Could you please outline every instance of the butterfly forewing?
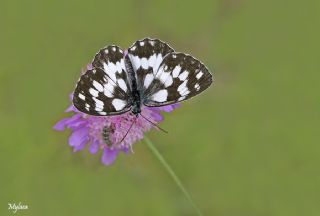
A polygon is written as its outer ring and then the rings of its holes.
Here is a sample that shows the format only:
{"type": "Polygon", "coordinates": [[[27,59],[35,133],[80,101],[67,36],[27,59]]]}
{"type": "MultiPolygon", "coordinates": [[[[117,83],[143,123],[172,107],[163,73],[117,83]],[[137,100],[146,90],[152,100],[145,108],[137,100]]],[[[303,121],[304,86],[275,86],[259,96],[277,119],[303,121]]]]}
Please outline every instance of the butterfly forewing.
{"type": "Polygon", "coordinates": [[[88,71],[83,75],[81,77],[76,87],[73,97],[73,102],[76,108],[82,112],[92,115],[102,116],[105,115],[115,115],[129,111],[131,107],[130,88],[128,84],[127,74],[125,68],[123,57],[123,51],[119,48],[115,46],[109,46],[99,51],[99,52],[95,57],[92,64],[94,69],[88,71]]]}
{"type": "Polygon", "coordinates": [[[130,92],[130,86],[129,84],[125,66],[124,59],[124,54],[122,49],[117,46],[112,45],[114,46],[107,46],[107,47],[100,50],[96,55],[91,65],[95,68],[101,68],[111,80],[125,92],[128,93],[130,92]]]}
{"type": "Polygon", "coordinates": [[[144,99],[143,103],[147,106],[161,106],[171,104],[188,99],[200,93],[210,86],[212,82],[212,76],[206,67],[198,60],[189,55],[181,53],[170,53],[164,58],[157,71],[155,75],[155,78],[150,84],[144,93],[144,99]]]}
{"type": "Polygon", "coordinates": [[[144,38],[146,39],[136,41],[128,50],[128,54],[132,65],[136,75],[138,90],[143,93],[147,86],[152,82],[157,71],[164,57],[168,54],[174,51],[169,45],[157,39],[144,38]]]}

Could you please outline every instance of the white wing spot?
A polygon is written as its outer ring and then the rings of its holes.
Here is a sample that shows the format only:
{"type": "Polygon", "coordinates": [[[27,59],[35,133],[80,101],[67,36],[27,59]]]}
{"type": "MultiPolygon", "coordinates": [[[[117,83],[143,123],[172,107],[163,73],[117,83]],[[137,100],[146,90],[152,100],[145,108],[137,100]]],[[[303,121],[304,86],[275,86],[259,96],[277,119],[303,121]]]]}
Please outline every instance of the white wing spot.
{"type": "Polygon", "coordinates": [[[182,94],[185,96],[187,96],[190,92],[187,88],[186,89],[182,94]]]}
{"type": "Polygon", "coordinates": [[[114,63],[110,62],[109,62],[108,66],[109,64],[109,68],[113,74],[114,73],[117,71],[116,65],[114,63]]]}
{"type": "Polygon", "coordinates": [[[141,66],[140,58],[138,56],[130,55],[129,55],[132,65],[135,71],[136,70],[141,66]]]}
{"type": "Polygon", "coordinates": [[[202,77],[203,73],[201,70],[196,76],[197,79],[200,79],[202,77]]]}
{"type": "Polygon", "coordinates": [[[85,96],[83,94],[79,93],[79,95],[78,95],[81,100],[85,100],[85,96]]]}
{"type": "Polygon", "coordinates": [[[175,53],[174,55],[173,53],[172,58],[176,58],[177,57],[175,53]]]}
{"type": "Polygon", "coordinates": [[[100,92],[103,92],[103,86],[98,82],[94,80],[93,82],[93,86],[100,92]]]}
{"type": "Polygon", "coordinates": [[[98,94],[99,92],[93,88],[91,88],[90,87],[89,92],[93,97],[98,97],[98,94]]]}
{"type": "Polygon", "coordinates": [[[140,41],[140,46],[144,46],[144,41],[140,41]]]}
{"type": "Polygon", "coordinates": [[[157,75],[157,78],[164,84],[167,80],[168,77],[172,78],[171,77],[170,72],[161,72],[159,71],[157,75]]]}
{"type": "Polygon", "coordinates": [[[179,98],[178,101],[181,101],[185,99],[186,97],[187,96],[183,96],[179,98]]]}
{"type": "Polygon", "coordinates": [[[194,86],[197,91],[199,91],[200,87],[198,83],[196,83],[195,86],[194,86]]]}
{"type": "Polygon", "coordinates": [[[141,59],[141,65],[143,69],[148,69],[148,66],[149,68],[147,57],[146,59],[145,57],[141,59]]]}
{"type": "Polygon", "coordinates": [[[153,67],[155,63],[156,59],[156,55],[155,54],[151,56],[148,60],[149,67],[153,67]]]}
{"type": "Polygon", "coordinates": [[[108,49],[105,49],[105,51],[104,51],[107,55],[108,53],[108,49]]]}
{"type": "Polygon", "coordinates": [[[116,47],[112,47],[112,50],[115,51],[116,51],[116,47]]]}
{"type": "Polygon", "coordinates": [[[156,74],[155,74],[157,78],[161,78],[159,77],[164,73],[163,66],[159,68],[156,74]]]}
{"type": "Polygon", "coordinates": [[[158,54],[156,58],[155,63],[153,69],[154,74],[156,74],[161,63],[163,59],[162,54],[158,54]]]}
{"type": "Polygon", "coordinates": [[[166,80],[164,84],[166,88],[167,87],[168,87],[172,85],[173,83],[173,79],[171,75],[169,75],[166,80]]]}
{"type": "Polygon", "coordinates": [[[122,64],[121,66],[122,62],[122,61],[118,62],[116,64],[116,69],[119,74],[123,73],[122,72],[122,64]]]}
{"type": "Polygon", "coordinates": [[[103,110],[103,107],[97,106],[95,107],[95,111],[99,111],[98,112],[103,110]]]}
{"type": "Polygon", "coordinates": [[[154,75],[149,73],[150,74],[147,74],[144,80],[144,87],[147,89],[153,80],[154,79],[154,75]]]}
{"type": "Polygon", "coordinates": [[[90,106],[87,102],[85,105],[85,108],[88,112],[90,107],[90,106]]]}
{"type": "Polygon", "coordinates": [[[134,46],[129,49],[133,51],[136,49],[136,46],[134,46]]]}
{"type": "Polygon", "coordinates": [[[104,112],[99,112],[100,115],[106,115],[108,113],[104,112]]]}
{"type": "Polygon", "coordinates": [[[115,98],[117,99],[113,99],[112,104],[116,110],[117,111],[118,111],[124,108],[126,104],[124,100],[119,99],[115,98]]]}
{"type": "Polygon", "coordinates": [[[104,93],[106,96],[110,98],[113,97],[114,87],[114,85],[110,82],[109,82],[105,84],[104,87],[104,93]]]}
{"type": "Polygon", "coordinates": [[[116,82],[118,82],[120,88],[126,92],[127,90],[127,86],[123,79],[120,79],[116,82]]]}
{"type": "Polygon", "coordinates": [[[115,64],[111,62],[105,63],[104,61],[103,66],[104,70],[112,80],[116,80],[116,76],[115,73],[117,72],[117,68],[115,64]]]}
{"type": "Polygon", "coordinates": [[[186,85],[188,80],[186,80],[181,84],[179,85],[178,89],[177,89],[180,95],[183,96],[185,95],[183,94],[186,89],[188,90],[187,86],[186,85]]]}
{"type": "Polygon", "coordinates": [[[149,41],[152,46],[154,46],[154,43],[156,42],[152,41],[149,41]]]}
{"type": "Polygon", "coordinates": [[[182,81],[186,80],[186,79],[188,76],[189,72],[187,71],[185,71],[179,75],[179,79],[182,81]]]}
{"type": "Polygon", "coordinates": [[[153,101],[159,102],[163,102],[167,100],[168,92],[167,90],[163,89],[159,91],[152,95],[151,98],[153,101]]]}
{"type": "Polygon", "coordinates": [[[179,65],[175,67],[172,73],[173,78],[177,78],[178,77],[181,70],[181,68],[179,65]]]}
{"type": "Polygon", "coordinates": [[[100,100],[94,97],[93,96],[93,100],[95,101],[96,109],[98,107],[103,108],[104,107],[104,103],[100,100]]]}
{"type": "Polygon", "coordinates": [[[121,67],[122,70],[126,71],[124,60],[125,59],[121,59],[120,63],[121,67]]]}

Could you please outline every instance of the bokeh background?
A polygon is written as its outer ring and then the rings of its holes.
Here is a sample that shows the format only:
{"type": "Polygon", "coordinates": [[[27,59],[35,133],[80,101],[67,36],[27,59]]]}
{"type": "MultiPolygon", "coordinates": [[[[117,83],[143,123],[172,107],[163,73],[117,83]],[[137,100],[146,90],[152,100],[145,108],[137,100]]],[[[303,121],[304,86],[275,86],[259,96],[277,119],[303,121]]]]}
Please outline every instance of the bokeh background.
{"type": "Polygon", "coordinates": [[[110,44],[117,44],[124,48],[129,47],[133,42],[146,36],[160,38],[179,51],[190,53],[202,60],[214,73],[215,85],[199,97],[184,103],[182,107],[174,112],[166,115],[166,120],[161,125],[169,134],[152,131],[148,135],[181,179],[204,215],[239,216],[271,216],[320,215],[320,185],[319,165],[320,161],[319,110],[319,69],[320,8],[319,1],[289,1],[219,0],[197,1],[101,1],[65,0],[45,1],[36,0],[24,1],[1,0],[0,15],[0,96],[1,102],[0,111],[0,169],[0,215],[13,215],[8,209],[8,202],[23,203],[29,205],[29,210],[20,211],[15,215],[154,215],[195,215],[194,210],[143,141],[134,145],[134,155],[121,155],[113,166],[107,167],[100,164],[100,156],[89,154],[85,151],[73,154],[67,143],[69,131],[61,132],[52,131],[52,126],[60,119],[69,115],[63,112],[69,105],[69,94],[73,89],[81,70],[101,47],[110,44]]]}

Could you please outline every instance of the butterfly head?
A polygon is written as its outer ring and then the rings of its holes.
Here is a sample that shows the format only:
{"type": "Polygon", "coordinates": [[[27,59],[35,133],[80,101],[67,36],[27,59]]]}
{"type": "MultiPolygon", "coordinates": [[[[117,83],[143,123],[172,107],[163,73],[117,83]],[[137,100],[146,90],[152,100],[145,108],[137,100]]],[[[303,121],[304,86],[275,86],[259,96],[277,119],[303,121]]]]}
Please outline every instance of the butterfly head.
{"type": "Polygon", "coordinates": [[[132,105],[132,113],[136,115],[137,117],[141,112],[141,105],[137,103],[134,103],[133,107],[132,105]]]}

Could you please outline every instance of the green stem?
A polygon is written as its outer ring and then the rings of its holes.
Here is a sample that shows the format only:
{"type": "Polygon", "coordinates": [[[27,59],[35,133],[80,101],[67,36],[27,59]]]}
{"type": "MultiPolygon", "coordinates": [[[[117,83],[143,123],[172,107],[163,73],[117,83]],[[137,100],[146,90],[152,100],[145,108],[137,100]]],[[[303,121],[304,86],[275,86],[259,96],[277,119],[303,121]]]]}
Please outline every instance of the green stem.
{"type": "Polygon", "coordinates": [[[173,179],[177,185],[181,190],[185,196],[191,204],[197,213],[198,215],[202,216],[202,214],[200,210],[197,206],[193,201],[190,195],[183,185],[182,183],[175,173],[171,168],[163,157],[152,142],[151,142],[149,138],[145,136],[145,140],[149,148],[156,157],[161,163],[173,179]]]}

